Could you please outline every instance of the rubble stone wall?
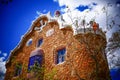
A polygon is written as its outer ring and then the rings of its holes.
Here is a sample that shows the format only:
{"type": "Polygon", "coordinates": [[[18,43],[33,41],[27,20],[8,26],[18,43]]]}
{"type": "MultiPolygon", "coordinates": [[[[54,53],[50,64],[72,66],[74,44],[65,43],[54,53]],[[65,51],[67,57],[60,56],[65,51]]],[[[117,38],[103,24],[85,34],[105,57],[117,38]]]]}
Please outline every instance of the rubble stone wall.
{"type": "MultiPolygon", "coordinates": [[[[103,53],[105,49],[106,43],[106,39],[100,35],[92,33],[88,33],[73,35],[73,32],[71,27],[66,27],[62,29],[59,29],[59,25],[58,23],[53,21],[54,22],[50,22],[40,31],[33,30],[28,36],[24,37],[24,39],[21,47],[15,51],[11,52],[11,56],[12,55],[10,59],[6,65],[7,69],[5,77],[5,80],[17,80],[18,78],[22,78],[26,80],[28,79],[27,75],[28,75],[27,69],[31,52],[38,48],[42,49],[44,53],[44,60],[45,70],[48,71],[44,73],[47,74],[47,72],[51,72],[55,68],[57,73],[54,76],[54,80],[56,79],[59,80],[108,80],[110,79],[109,74],[108,64],[104,53],[103,53]],[[56,64],[57,49],[58,50],[62,48],[66,48],[66,50],[65,61],[59,64],[56,64]],[[21,63],[23,65],[22,69],[22,73],[19,76],[15,77],[14,78],[15,67],[17,63],[21,63]],[[39,47],[36,46],[38,41],[41,38],[43,38],[43,42],[41,46],[39,47]],[[30,46],[26,46],[26,42],[31,38],[33,40],[31,45],[30,46]],[[48,36],[46,36],[47,31],[51,30],[49,29],[53,29],[53,32],[48,36]]],[[[42,25],[40,25],[39,21],[33,26],[36,26],[38,27],[42,25]]],[[[32,80],[35,78],[31,79],[32,80]]]]}

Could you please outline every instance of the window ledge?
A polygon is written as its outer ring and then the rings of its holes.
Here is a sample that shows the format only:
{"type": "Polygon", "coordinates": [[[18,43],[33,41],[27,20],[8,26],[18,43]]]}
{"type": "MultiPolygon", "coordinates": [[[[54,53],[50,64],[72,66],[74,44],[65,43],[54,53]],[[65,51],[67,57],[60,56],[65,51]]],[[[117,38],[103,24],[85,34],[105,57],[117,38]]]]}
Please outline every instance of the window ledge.
{"type": "Polygon", "coordinates": [[[13,80],[19,78],[19,76],[15,76],[14,75],[13,80]]]}
{"type": "Polygon", "coordinates": [[[61,65],[65,63],[67,61],[64,61],[62,62],[55,65],[61,65]]]}

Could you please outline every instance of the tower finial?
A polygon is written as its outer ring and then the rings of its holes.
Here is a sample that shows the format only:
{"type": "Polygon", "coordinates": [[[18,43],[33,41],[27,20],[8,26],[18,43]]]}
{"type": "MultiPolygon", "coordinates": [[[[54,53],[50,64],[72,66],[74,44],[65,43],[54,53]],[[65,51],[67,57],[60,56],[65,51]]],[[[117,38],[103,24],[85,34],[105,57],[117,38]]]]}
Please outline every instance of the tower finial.
{"type": "Polygon", "coordinates": [[[59,10],[56,10],[54,14],[55,17],[59,17],[61,14],[59,10]]]}

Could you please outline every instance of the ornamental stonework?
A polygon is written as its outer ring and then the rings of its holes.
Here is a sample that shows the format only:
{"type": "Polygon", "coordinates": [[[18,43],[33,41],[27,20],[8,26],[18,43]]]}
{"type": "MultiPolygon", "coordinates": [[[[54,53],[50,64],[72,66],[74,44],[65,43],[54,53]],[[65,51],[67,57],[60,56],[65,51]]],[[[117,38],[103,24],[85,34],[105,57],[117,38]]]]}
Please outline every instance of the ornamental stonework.
{"type": "Polygon", "coordinates": [[[97,34],[91,31],[92,32],[81,33],[74,35],[74,31],[70,25],[66,25],[65,27],[60,29],[57,20],[51,20],[50,22],[47,16],[41,16],[35,21],[34,21],[32,25],[30,30],[26,33],[17,47],[12,51],[9,59],[6,64],[7,72],[6,70],[5,80],[19,80],[17,79],[26,80],[51,80],[49,79],[56,80],[110,80],[110,78],[108,64],[106,57],[106,55],[104,52],[106,45],[106,39],[105,34],[99,28],[98,31],[100,31],[100,34],[97,34]],[[40,38],[43,41],[39,42],[38,42],[40,38]],[[36,70],[33,66],[37,66],[36,70]],[[32,40],[29,45],[29,39],[30,41],[32,40]],[[44,70],[41,69],[42,66],[44,70]],[[39,43],[39,46],[37,46],[38,44],[39,43]],[[38,71],[41,70],[41,72],[38,71]]]}

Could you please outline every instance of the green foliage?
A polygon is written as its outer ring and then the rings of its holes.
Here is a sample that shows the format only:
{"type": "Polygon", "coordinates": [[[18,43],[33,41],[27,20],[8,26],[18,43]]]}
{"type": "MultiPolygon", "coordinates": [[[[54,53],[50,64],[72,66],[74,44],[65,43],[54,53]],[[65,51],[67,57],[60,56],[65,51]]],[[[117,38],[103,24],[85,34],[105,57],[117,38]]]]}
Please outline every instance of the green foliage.
{"type": "Polygon", "coordinates": [[[15,60],[15,56],[13,56],[11,60],[12,64],[15,60]]]}
{"type": "MultiPolygon", "coordinates": [[[[35,63],[33,66],[31,66],[29,71],[28,71],[28,67],[26,65],[20,66],[22,65],[19,65],[18,61],[16,64],[16,67],[22,68],[26,71],[24,72],[28,72],[27,75],[29,72],[31,74],[32,72],[32,75],[29,76],[35,79],[33,80],[44,80],[42,79],[49,80],[56,80],[58,79],[54,79],[54,77],[57,72],[58,71],[54,68],[49,72],[48,73],[46,69],[45,71],[45,66],[44,65],[42,66],[38,64],[40,63],[36,62],[35,63]]],[[[18,77],[17,76],[15,80],[23,80],[27,79],[22,76],[20,74],[18,77]]],[[[12,75],[14,76],[13,73],[12,75]]],[[[30,77],[30,79],[31,79],[31,78],[30,77]]]]}
{"type": "Polygon", "coordinates": [[[33,76],[38,79],[43,80],[44,74],[44,68],[45,70],[44,66],[39,65],[38,61],[37,63],[36,61],[34,65],[30,67],[30,71],[27,72],[31,73],[35,73],[34,74],[33,76]]]}
{"type": "Polygon", "coordinates": [[[57,73],[57,69],[55,68],[53,68],[50,72],[45,74],[45,80],[56,80],[58,79],[54,79],[55,74],[57,73]]]}

